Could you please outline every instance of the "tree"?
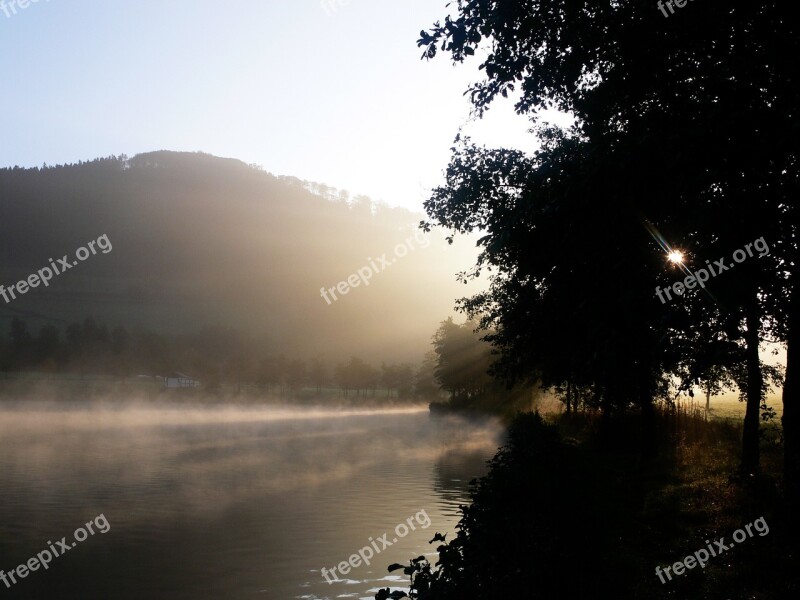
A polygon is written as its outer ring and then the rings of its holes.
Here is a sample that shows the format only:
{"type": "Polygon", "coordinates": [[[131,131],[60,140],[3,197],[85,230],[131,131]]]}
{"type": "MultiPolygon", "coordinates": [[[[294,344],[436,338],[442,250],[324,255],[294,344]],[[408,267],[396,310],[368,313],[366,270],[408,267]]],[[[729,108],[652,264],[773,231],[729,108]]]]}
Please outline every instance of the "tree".
{"type": "Polygon", "coordinates": [[[267,391],[271,391],[274,387],[278,387],[280,393],[282,393],[282,388],[285,383],[285,378],[287,369],[285,356],[281,355],[268,357],[262,360],[259,366],[258,375],[258,383],[264,387],[267,391]]]}
{"type": "Polygon", "coordinates": [[[10,347],[12,358],[12,364],[19,368],[27,364],[30,359],[33,345],[33,340],[28,330],[27,323],[16,317],[12,319],[9,335],[10,347]]]}
{"type": "MultiPolygon", "coordinates": [[[[746,473],[758,468],[758,409],[763,380],[757,346],[767,332],[791,341],[791,329],[780,326],[797,276],[796,209],[792,200],[798,190],[797,121],[790,118],[800,96],[797,75],[789,57],[797,54],[798,36],[787,4],[775,1],[742,6],[692,5],[692,15],[673,27],[649,4],[625,0],[608,4],[554,0],[538,2],[458,0],[457,14],[420,35],[426,59],[443,50],[457,63],[486,50],[481,68],[486,77],[468,89],[476,113],[481,116],[497,97],[517,93],[516,110],[537,120],[540,109],[555,108],[575,114],[576,124],[568,134],[545,133],[546,148],[534,161],[516,152],[483,150],[467,145],[455,149],[445,186],[435,191],[425,208],[433,221],[456,232],[483,230],[481,266],[500,270],[489,293],[461,303],[471,313],[486,312],[481,324],[498,330],[490,339],[505,355],[500,364],[510,376],[522,376],[536,364],[550,383],[568,381],[578,372],[596,391],[607,417],[613,406],[626,407],[632,398],[646,416],[664,375],[673,369],[664,339],[681,333],[669,324],[678,308],[656,306],[644,294],[647,286],[656,286],[655,273],[633,229],[643,225],[666,252],[680,239],[705,260],[714,260],[763,235],[775,241],[775,260],[748,264],[741,277],[722,278],[710,299],[701,294],[680,300],[692,304],[717,303],[737,327],[731,338],[742,344],[748,375],[742,466],[746,473]],[[529,335],[541,327],[549,342],[555,335],[548,322],[560,324],[569,335],[552,361],[538,355],[534,345],[543,338],[529,335]],[[579,285],[588,286],[597,305],[572,298],[579,285]],[[634,392],[628,395],[620,386],[625,369],[633,376],[634,392]],[[551,319],[570,310],[579,309],[575,321],[551,319]],[[575,346],[573,321],[588,343],[575,346]],[[549,269],[536,254],[541,251],[557,263],[549,269]],[[632,314],[638,302],[645,310],[641,317],[632,314]]],[[[795,371],[789,364],[784,399],[787,465],[798,464],[797,386],[790,384],[795,371]]]]}
{"type": "Polygon", "coordinates": [[[435,352],[430,351],[425,354],[424,360],[417,371],[414,380],[414,386],[413,390],[415,395],[424,399],[434,400],[439,398],[441,391],[439,384],[436,379],[435,370],[436,370],[437,360],[435,352]]]}
{"type": "Polygon", "coordinates": [[[461,325],[455,324],[451,317],[442,322],[433,339],[433,344],[437,359],[435,375],[442,388],[451,394],[451,403],[465,405],[482,395],[492,382],[488,371],[492,362],[490,346],[481,340],[476,330],[477,324],[469,321],[461,325]]]}
{"type": "Polygon", "coordinates": [[[403,398],[410,396],[413,386],[413,369],[411,365],[407,364],[393,364],[389,365],[381,363],[380,383],[386,388],[387,396],[390,396],[392,391],[395,391],[398,397],[403,398]]]}
{"type": "Polygon", "coordinates": [[[288,362],[286,373],[286,381],[289,388],[293,393],[297,393],[308,380],[305,361],[302,359],[295,359],[288,362]]]}
{"type": "Polygon", "coordinates": [[[402,399],[409,398],[413,392],[415,377],[413,365],[406,363],[404,363],[396,366],[396,376],[394,382],[398,397],[402,399]]]}
{"type": "Polygon", "coordinates": [[[129,347],[131,337],[125,327],[121,326],[117,326],[111,333],[111,346],[112,352],[116,355],[120,355],[127,351],[129,347]]]}
{"type": "Polygon", "coordinates": [[[335,380],[347,397],[349,390],[355,390],[359,396],[363,390],[374,389],[377,384],[379,378],[378,371],[358,357],[351,357],[350,362],[346,364],[338,364],[335,370],[335,380]]]}
{"type": "Polygon", "coordinates": [[[60,332],[56,326],[49,325],[42,326],[34,343],[33,359],[36,366],[52,368],[55,366],[55,362],[60,358],[61,351],[60,332]]]}
{"type": "Polygon", "coordinates": [[[309,380],[316,388],[317,393],[320,393],[323,387],[327,385],[329,378],[328,371],[321,358],[318,357],[311,360],[309,367],[309,380]]]}

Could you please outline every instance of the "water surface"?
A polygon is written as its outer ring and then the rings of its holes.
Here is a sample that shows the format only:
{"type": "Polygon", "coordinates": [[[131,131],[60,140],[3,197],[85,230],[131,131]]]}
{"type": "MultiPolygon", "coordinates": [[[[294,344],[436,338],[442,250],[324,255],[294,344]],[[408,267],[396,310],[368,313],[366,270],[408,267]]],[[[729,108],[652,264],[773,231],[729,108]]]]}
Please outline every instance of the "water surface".
{"type": "Polygon", "coordinates": [[[107,533],[96,532],[44,568],[28,574],[9,589],[0,582],[2,597],[33,600],[49,598],[113,599],[272,599],[371,598],[379,587],[403,586],[405,580],[386,574],[386,565],[435,550],[427,542],[436,531],[453,533],[470,479],[485,473],[485,463],[499,444],[500,427],[493,421],[477,423],[456,418],[432,419],[422,410],[372,411],[339,411],[327,409],[226,408],[126,405],[70,406],[67,410],[50,404],[26,404],[24,408],[0,405],[0,568],[7,573],[64,537],[74,542],[73,531],[102,514],[111,526],[107,533]],[[386,533],[391,546],[332,585],[323,579],[320,569],[336,566],[386,533]],[[394,528],[410,518],[416,529],[399,539],[394,528]]]}

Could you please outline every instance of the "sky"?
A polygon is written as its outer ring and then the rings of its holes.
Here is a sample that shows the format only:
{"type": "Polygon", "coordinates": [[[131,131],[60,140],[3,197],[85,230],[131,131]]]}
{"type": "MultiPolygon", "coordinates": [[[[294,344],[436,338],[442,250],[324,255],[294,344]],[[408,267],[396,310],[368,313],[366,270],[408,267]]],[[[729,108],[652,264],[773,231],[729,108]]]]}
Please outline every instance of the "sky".
{"type": "Polygon", "coordinates": [[[316,181],[391,204],[419,210],[433,186],[440,184],[454,138],[460,128],[480,143],[533,151],[537,146],[526,119],[515,114],[510,100],[495,106],[481,122],[471,121],[469,101],[462,95],[471,81],[479,80],[478,61],[454,66],[444,54],[432,61],[424,61],[416,44],[420,31],[447,15],[446,0],[40,0],[0,0],[0,77],[4,108],[0,113],[0,166],[38,166],[158,150],[201,151],[254,163],[275,174],[316,181]]]}

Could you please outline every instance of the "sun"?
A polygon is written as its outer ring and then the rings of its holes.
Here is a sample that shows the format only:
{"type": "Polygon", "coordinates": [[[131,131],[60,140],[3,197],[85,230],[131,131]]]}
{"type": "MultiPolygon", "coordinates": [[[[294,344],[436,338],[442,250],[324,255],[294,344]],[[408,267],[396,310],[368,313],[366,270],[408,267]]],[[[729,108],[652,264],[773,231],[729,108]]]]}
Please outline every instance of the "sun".
{"type": "Polygon", "coordinates": [[[683,263],[685,259],[683,252],[676,250],[671,250],[667,257],[670,262],[674,264],[678,265],[683,263]]]}

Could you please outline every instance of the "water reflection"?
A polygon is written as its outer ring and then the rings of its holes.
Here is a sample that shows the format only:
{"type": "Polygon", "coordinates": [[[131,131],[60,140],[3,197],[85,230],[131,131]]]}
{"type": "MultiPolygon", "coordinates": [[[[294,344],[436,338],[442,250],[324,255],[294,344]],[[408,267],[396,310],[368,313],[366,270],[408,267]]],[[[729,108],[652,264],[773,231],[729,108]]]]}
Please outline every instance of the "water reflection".
{"type": "Polygon", "coordinates": [[[378,587],[399,583],[386,573],[385,566],[432,550],[427,543],[434,531],[452,531],[470,479],[484,472],[484,463],[496,450],[500,428],[496,422],[470,422],[459,419],[430,419],[425,411],[353,411],[163,407],[134,406],[61,408],[41,404],[24,408],[0,408],[0,477],[3,501],[0,510],[0,567],[8,572],[37,554],[48,540],[69,536],[81,524],[103,512],[112,526],[108,534],[92,537],[43,571],[35,572],[4,593],[11,598],[183,598],[369,598],[378,587]],[[320,574],[321,567],[333,567],[422,509],[431,517],[430,529],[413,531],[376,556],[371,566],[362,565],[348,574],[349,579],[327,585],[320,574]]]}

